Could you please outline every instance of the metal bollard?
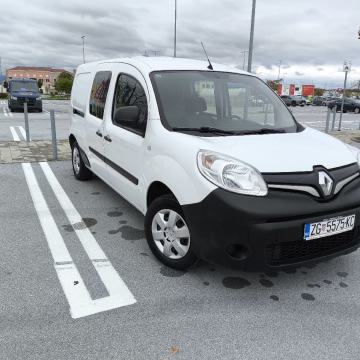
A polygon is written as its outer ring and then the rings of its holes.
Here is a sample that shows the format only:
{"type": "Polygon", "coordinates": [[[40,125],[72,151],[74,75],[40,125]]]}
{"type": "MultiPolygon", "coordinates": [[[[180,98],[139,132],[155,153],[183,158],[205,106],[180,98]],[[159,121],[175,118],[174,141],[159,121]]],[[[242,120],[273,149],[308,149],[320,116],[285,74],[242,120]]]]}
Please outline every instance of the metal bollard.
{"type": "Polygon", "coordinates": [[[54,110],[50,110],[51,129],[52,141],[53,156],[53,160],[57,160],[58,159],[57,142],[56,133],[55,116],[55,112],[54,110]]]}
{"type": "Polygon", "coordinates": [[[329,132],[330,114],[330,108],[328,108],[327,111],[326,124],[325,128],[325,132],[327,133],[329,132]]]}
{"type": "Polygon", "coordinates": [[[30,134],[29,129],[28,112],[28,106],[27,102],[24,102],[24,116],[25,124],[26,140],[28,142],[30,142],[30,134]]]}
{"type": "Polygon", "coordinates": [[[334,106],[332,110],[333,114],[332,127],[332,131],[336,130],[335,129],[336,115],[336,106],[334,106]]]}

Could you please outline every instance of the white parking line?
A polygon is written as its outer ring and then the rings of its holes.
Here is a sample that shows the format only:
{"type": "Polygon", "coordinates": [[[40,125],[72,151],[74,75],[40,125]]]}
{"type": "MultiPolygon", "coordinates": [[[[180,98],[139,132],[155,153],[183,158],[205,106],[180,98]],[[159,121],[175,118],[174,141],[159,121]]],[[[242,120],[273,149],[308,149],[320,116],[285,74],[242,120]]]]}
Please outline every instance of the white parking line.
{"type": "MultiPolygon", "coordinates": [[[[21,126],[17,126],[17,127],[21,133],[22,136],[25,141],[26,141],[26,134],[25,129],[21,126]]],[[[29,140],[31,141],[31,137],[29,140]]]]}
{"type": "Polygon", "coordinates": [[[84,316],[136,303],[136,300],[124,282],[114,268],[90,231],[83,223],[82,218],[72,203],[70,199],[58,181],[47,162],[41,162],[40,165],[55,195],[58,200],[81,243],[108,292],[109,296],[100,299],[94,300],[81,310],[77,308],[77,317],[84,316]]]}
{"type": "Polygon", "coordinates": [[[5,116],[8,117],[12,117],[13,115],[10,111],[8,107],[3,107],[3,111],[5,116]]]}
{"type": "Polygon", "coordinates": [[[45,109],[43,109],[43,113],[44,111],[45,113],[50,114],[50,111],[49,111],[45,109]]]}
{"type": "Polygon", "coordinates": [[[34,172],[30,163],[23,163],[22,166],[32,199],[54,261],[54,266],[66,297],[70,306],[70,313],[73,318],[77,318],[81,316],[89,315],[89,304],[91,304],[91,298],[89,293],[85,286],[80,274],[77,269],[70,255],[53,217],[51,214],[45,199],[37,181],[34,172]]]}
{"type": "Polygon", "coordinates": [[[14,127],[10,126],[9,128],[14,140],[15,141],[19,142],[20,140],[20,139],[14,127]]]}

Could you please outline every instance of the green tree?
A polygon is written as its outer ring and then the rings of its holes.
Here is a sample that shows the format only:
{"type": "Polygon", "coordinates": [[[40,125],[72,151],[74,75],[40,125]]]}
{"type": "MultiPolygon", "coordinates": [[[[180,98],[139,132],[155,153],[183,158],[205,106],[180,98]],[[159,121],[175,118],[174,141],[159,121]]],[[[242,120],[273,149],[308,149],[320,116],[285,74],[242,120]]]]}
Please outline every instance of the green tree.
{"type": "Polygon", "coordinates": [[[320,88],[315,88],[314,92],[314,96],[323,96],[323,95],[325,91],[324,89],[320,88]]]}
{"type": "Polygon", "coordinates": [[[55,88],[57,92],[61,92],[63,93],[70,94],[71,92],[72,87],[73,83],[73,76],[71,73],[67,72],[62,72],[58,77],[56,81],[55,88]]]}
{"type": "Polygon", "coordinates": [[[283,79],[278,79],[280,80],[267,80],[267,84],[275,91],[273,92],[277,92],[279,84],[282,80],[283,79]]]}

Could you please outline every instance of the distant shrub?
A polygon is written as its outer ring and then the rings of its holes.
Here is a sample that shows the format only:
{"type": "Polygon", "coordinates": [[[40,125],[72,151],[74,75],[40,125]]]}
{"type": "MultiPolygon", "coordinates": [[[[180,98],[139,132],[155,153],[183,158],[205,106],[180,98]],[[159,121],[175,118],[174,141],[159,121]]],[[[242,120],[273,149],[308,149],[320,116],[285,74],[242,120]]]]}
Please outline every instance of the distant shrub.
{"type": "Polygon", "coordinates": [[[0,93],[0,99],[7,99],[8,96],[7,93],[0,93]]]}

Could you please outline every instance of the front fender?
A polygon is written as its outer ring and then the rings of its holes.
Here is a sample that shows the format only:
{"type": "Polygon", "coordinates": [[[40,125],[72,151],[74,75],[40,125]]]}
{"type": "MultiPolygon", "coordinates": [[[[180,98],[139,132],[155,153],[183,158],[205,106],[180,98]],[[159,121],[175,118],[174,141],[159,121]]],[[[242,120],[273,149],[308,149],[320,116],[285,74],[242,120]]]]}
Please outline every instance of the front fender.
{"type": "Polygon", "coordinates": [[[195,157],[194,156],[194,161],[186,162],[182,165],[172,157],[165,155],[156,155],[146,162],[145,174],[147,174],[145,181],[147,191],[153,182],[159,181],[168,187],[173,193],[181,205],[197,203],[201,201],[211,192],[218,188],[203,177],[198,170],[195,157]]]}

